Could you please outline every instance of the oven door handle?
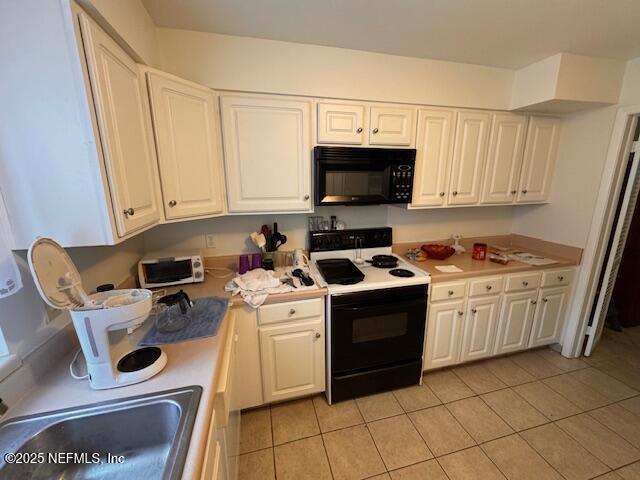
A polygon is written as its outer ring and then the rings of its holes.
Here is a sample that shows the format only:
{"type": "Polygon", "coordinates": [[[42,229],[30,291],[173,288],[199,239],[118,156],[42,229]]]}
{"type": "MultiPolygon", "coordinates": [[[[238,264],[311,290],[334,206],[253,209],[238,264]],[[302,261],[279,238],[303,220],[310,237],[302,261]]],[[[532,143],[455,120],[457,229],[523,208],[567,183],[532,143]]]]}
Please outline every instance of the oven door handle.
{"type": "MultiPolygon", "coordinates": [[[[379,303],[369,304],[365,306],[358,306],[354,307],[346,306],[334,305],[334,309],[338,310],[342,310],[355,311],[365,310],[387,306],[397,306],[397,304],[394,305],[394,302],[385,302],[379,303]]],[[[401,302],[402,307],[409,307],[422,304],[426,306],[426,299],[419,299],[413,300],[406,302],[401,302]]]]}

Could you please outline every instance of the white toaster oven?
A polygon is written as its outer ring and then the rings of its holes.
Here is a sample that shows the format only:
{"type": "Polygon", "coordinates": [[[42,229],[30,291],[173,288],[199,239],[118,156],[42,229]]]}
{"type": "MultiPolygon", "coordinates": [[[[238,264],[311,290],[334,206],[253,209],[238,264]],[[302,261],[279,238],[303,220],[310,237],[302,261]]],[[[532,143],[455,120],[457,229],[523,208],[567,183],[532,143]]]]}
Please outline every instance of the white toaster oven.
{"type": "Polygon", "coordinates": [[[138,262],[138,275],[141,288],[152,288],[191,283],[203,282],[205,275],[203,261],[201,255],[152,255],[146,256],[138,262]]]}

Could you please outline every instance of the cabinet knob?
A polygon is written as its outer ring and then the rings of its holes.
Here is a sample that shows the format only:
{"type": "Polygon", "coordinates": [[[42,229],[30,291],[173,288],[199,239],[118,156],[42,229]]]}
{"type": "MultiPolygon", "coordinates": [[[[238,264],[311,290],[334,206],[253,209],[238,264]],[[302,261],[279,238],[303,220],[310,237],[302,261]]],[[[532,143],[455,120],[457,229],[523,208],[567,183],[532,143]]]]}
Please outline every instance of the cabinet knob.
{"type": "Polygon", "coordinates": [[[362,133],[363,130],[360,126],[358,129],[357,127],[356,133],[362,133]]]}
{"type": "Polygon", "coordinates": [[[315,338],[318,339],[321,337],[321,334],[318,332],[315,333],[315,338]]]}
{"type": "Polygon", "coordinates": [[[557,277],[558,281],[562,281],[564,280],[564,276],[560,275],[557,277]]]}
{"type": "Polygon", "coordinates": [[[372,131],[373,134],[377,134],[379,131],[379,129],[378,128],[374,128],[372,131]]]}
{"type": "Polygon", "coordinates": [[[548,300],[547,298],[543,298],[542,300],[545,304],[546,302],[547,304],[548,300]]]}
{"type": "Polygon", "coordinates": [[[305,199],[303,200],[309,200],[310,196],[309,194],[305,194],[303,198],[305,199]]]}
{"type": "Polygon", "coordinates": [[[463,316],[464,312],[460,311],[457,312],[458,316],[463,316]]]}
{"type": "Polygon", "coordinates": [[[492,290],[492,286],[490,285],[486,285],[486,290],[488,291],[492,290]]]}
{"type": "Polygon", "coordinates": [[[517,192],[517,190],[512,190],[511,193],[513,195],[515,195],[517,192]]]}
{"type": "Polygon", "coordinates": [[[170,200],[168,204],[169,206],[170,207],[174,207],[178,204],[177,203],[175,200],[171,200],[171,202],[170,200]]]}
{"type": "Polygon", "coordinates": [[[458,192],[457,191],[453,191],[452,194],[455,196],[457,196],[458,192]]]}
{"type": "Polygon", "coordinates": [[[537,303],[537,301],[536,300],[532,300],[531,303],[532,305],[536,305],[537,303]]]}
{"type": "Polygon", "coordinates": [[[292,308],[292,309],[289,310],[289,315],[294,315],[296,312],[296,310],[292,308]]]}
{"type": "Polygon", "coordinates": [[[528,190],[527,189],[523,189],[522,192],[523,194],[527,194],[528,190]]]}
{"type": "Polygon", "coordinates": [[[453,290],[449,290],[448,293],[449,297],[450,296],[454,294],[454,291],[453,290]]]}
{"type": "Polygon", "coordinates": [[[440,192],[439,195],[440,197],[444,197],[445,196],[445,192],[440,192]]]}
{"type": "Polygon", "coordinates": [[[529,285],[529,282],[527,281],[523,281],[522,284],[525,288],[526,287],[529,285]]]}
{"type": "Polygon", "coordinates": [[[475,308],[474,308],[470,311],[474,314],[478,313],[477,312],[477,309],[475,308]]]}
{"type": "Polygon", "coordinates": [[[126,216],[132,216],[135,214],[135,210],[131,207],[123,210],[123,214],[126,216]]]}

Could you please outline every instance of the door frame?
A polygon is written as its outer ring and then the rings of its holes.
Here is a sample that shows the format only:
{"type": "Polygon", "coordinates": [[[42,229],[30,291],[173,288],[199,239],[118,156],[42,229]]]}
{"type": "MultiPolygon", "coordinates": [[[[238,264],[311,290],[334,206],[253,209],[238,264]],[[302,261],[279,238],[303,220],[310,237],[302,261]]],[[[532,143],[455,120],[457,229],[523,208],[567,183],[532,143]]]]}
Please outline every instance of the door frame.
{"type": "Polygon", "coordinates": [[[617,200],[621,190],[624,173],[624,166],[631,150],[630,138],[640,115],[640,104],[622,107],[617,112],[604,167],[596,203],[586,245],[583,251],[582,262],[578,272],[573,296],[569,306],[569,313],[562,352],[565,357],[577,357],[583,354],[586,334],[596,335],[597,325],[588,326],[589,317],[599,278],[602,268],[608,240],[614,218],[617,200]]]}

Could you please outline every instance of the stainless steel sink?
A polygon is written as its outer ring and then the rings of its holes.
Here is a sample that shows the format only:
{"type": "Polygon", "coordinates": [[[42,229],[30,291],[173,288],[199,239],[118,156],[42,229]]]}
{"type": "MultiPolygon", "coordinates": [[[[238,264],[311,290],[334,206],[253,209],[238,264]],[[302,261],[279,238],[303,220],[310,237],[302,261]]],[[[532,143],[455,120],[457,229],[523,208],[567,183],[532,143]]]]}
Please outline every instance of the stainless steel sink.
{"type": "Polygon", "coordinates": [[[182,473],[202,389],[198,386],[178,389],[10,419],[0,425],[0,479],[100,479],[119,480],[142,479],[179,479],[182,473]],[[23,464],[9,463],[4,460],[7,453],[15,453],[20,460],[30,459],[35,463],[23,464]]]}

